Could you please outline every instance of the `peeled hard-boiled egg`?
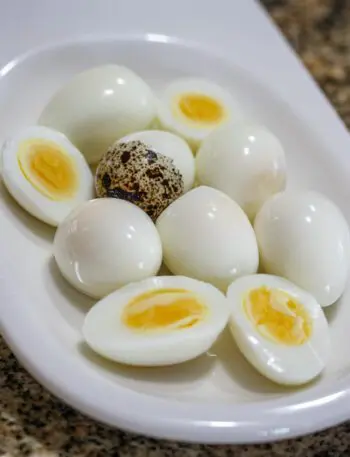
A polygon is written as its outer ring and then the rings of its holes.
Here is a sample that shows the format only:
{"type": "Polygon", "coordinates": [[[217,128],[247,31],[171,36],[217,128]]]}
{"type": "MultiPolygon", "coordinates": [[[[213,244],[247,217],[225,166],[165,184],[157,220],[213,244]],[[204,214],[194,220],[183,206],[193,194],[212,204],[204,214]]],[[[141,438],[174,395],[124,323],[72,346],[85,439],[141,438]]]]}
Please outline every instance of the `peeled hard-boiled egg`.
{"type": "Polygon", "coordinates": [[[230,94],[230,93],[215,83],[201,79],[189,78],[183,78],[175,81],[167,86],[160,98],[158,113],[159,122],[162,128],[173,132],[181,136],[186,139],[193,149],[196,149],[206,136],[215,128],[231,120],[239,119],[241,115],[236,102],[230,94]]]}
{"type": "Polygon", "coordinates": [[[262,266],[265,272],[285,277],[299,286],[311,293],[322,306],[328,306],[335,302],[343,293],[350,269],[350,237],[349,228],[344,217],[336,205],[323,195],[313,191],[295,192],[287,191],[275,195],[266,201],[256,217],[254,226],[259,246],[262,266]]]}
{"type": "Polygon", "coordinates": [[[162,242],[164,263],[173,274],[188,276],[211,283],[220,289],[225,291],[230,283],[239,276],[255,273],[258,267],[259,258],[257,245],[253,229],[247,217],[242,210],[233,200],[223,193],[215,189],[204,186],[200,186],[189,191],[174,202],[161,214],[156,223],[162,242]]]}
{"type": "Polygon", "coordinates": [[[284,151],[280,142],[270,131],[263,126],[248,122],[237,122],[228,124],[212,132],[203,142],[196,156],[196,177],[199,184],[207,185],[219,189],[235,200],[242,208],[252,221],[266,199],[275,193],[284,190],[286,183],[286,164],[284,151]]]}
{"type": "Polygon", "coordinates": [[[316,300],[308,293],[286,280],[280,277],[261,274],[243,277],[234,282],[228,289],[227,296],[230,306],[230,315],[229,324],[231,332],[240,350],[252,365],[262,374],[276,383],[291,385],[303,384],[313,379],[325,368],[330,352],[330,339],[328,325],[322,309],[316,300]]]}
{"type": "Polygon", "coordinates": [[[134,141],[141,141],[154,151],[162,154],[173,160],[174,164],[178,169],[183,177],[184,185],[184,191],[186,192],[193,186],[195,171],[195,164],[192,152],[187,143],[180,137],[172,133],[158,130],[147,130],[133,133],[120,139],[118,143],[134,141]]]}
{"type": "Polygon", "coordinates": [[[164,276],[151,278],[125,286],[106,297],[94,306],[86,316],[83,328],[83,334],[86,342],[94,351],[109,359],[126,364],[144,366],[157,366],[177,364],[194,358],[205,352],[210,348],[226,325],[229,312],[227,300],[223,294],[211,285],[185,277],[164,276]]]}
{"type": "Polygon", "coordinates": [[[160,238],[154,225],[146,213],[131,203],[121,200],[108,198],[92,200],[80,206],[68,216],[58,228],[54,240],[54,255],[58,266],[62,274],[74,287],[90,296],[100,298],[130,282],[137,281],[157,274],[162,260],[162,251],[160,238]]]}
{"type": "Polygon", "coordinates": [[[6,141],[2,150],[2,174],[3,180],[8,190],[13,197],[24,209],[37,218],[51,225],[56,226],[77,206],[82,202],[93,198],[93,178],[90,170],[81,152],[62,134],[49,128],[37,126],[33,126],[25,129],[6,141]]]}
{"type": "Polygon", "coordinates": [[[129,69],[118,65],[106,65],[88,70],[77,75],[57,92],[49,102],[40,116],[39,123],[62,131],[83,153],[89,163],[97,163],[109,146],[117,140],[129,133],[147,128],[152,122],[156,114],[156,102],[150,87],[139,76],[129,69]]]}

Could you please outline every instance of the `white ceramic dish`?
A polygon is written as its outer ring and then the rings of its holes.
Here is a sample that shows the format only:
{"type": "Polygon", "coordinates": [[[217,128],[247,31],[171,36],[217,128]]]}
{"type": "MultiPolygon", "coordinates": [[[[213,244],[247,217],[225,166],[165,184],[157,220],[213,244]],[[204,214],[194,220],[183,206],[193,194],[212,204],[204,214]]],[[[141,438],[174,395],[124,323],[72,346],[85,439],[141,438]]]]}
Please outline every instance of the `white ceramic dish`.
{"type": "MultiPolygon", "coordinates": [[[[322,377],[315,382],[297,391],[279,387],[264,379],[249,366],[235,349],[228,335],[224,335],[210,353],[192,362],[175,367],[151,369],[126,368],[103,360],[89,351],[83,343],[80,331],[84,316],[92,301],[72,289],[61,277],[52,259],[53,230],[30,217],[15,204],[1,185],[0,192],[0,238],[2,246],[0,260],[0,296],[2,333],[22,364],[44,385],[60,398],[94,418],[121,428],[155,436],[191,441],[219,443],[253,442],[279,439],[306,433],[329,426],[350,417],[350,364],[348,356],[348,330],[350,319],[350,288],[346,291],[341,301],[328,310],[333,348],[331,361],[322,377]]],[[[41,110],[52,93],[74,74],[89,67],[109,62],[126,64],[141,74],[156,90],[175,77],[186,75],[203,75],[226,86],[237,94],[248,116],[261,120],[278,135],[286,148],[291,179],[289,185],[311,188],[324,192],[338,204],[350,223],[350,140],[344,128],[299,65],[280,42],[277,34],[267,25],[266,40],[277,39],[277,55],[284,49],[294,78],[290,79],[283,66],[280,72],[283,84],[277,87],[278,77],[267,83],[269,72],[261,72],[260,82],[252,73],[251,60],[238,54],[232,55],[227,45],[219,51],[208,45],[195,43],[185,34],[172,38],[162,34],[143,34],[85,38],[38,48],[12,61],[0,71],[0,140],[25,125],[35,122],[41,110]]],[[[219,33],[230,28],[224,11],[212,18],[219,33]]],[[[250,3],[248,10],[242,6],[243,17],[251,7],[253,22],[266,24],[266,20],[250,3]]],[[[211,18],[207,2],[196,2],[202,9],[211,18]]],[[[223,0],[222,5],[233,13],[235,9],[223,0]]],[[[255,68],[263,69],[259,56],[255,68]]],[[[185,2],[178,2],[181,11],[185,2]]]]}

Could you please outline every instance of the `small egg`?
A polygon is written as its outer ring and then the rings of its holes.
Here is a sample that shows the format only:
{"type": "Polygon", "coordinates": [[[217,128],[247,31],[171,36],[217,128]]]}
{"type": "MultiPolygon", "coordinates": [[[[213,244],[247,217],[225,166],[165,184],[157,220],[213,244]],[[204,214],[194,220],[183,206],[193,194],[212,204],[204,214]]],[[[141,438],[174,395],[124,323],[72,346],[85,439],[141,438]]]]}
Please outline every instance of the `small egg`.
{"type": "Polygon", "coordinates": [[[213,131],[203,142],[196,156],[196,178],[199,183],[219,189],[235,200],[242,208],[252,221],[257,212],[265,201],[272,195],[285,189],[286,183],[286,163],[284,151],[280,142],[268,129],[263,126],[249,122],[239,122],[228,124],[213,131]]]}
{"type": "Polygon", "coordinates": [[[18,203],[33,216],[50,225],[56,226],[80,203],[93,198],[93,177],[88,165],[79,150],[61,133],[45,127],[33,126],[24,129],[14,136],[6,141],[2,149],[2,175],[4,183],[9,192],[18,203]]]}
{"type": "Polygon", "coordinates": [[[134,205],[125,201],[110,198],[92,200],[76,208],[58,227],[54,240],[54,257],[63,276],[77,289],[90,296],[100,298],[130,282],[138,281],[157,274],[162,261],[162,251],[160,238],[154,225],[148,215],[134,205]]]}
{"type": "Polygon", "coordinates": [[[297,385],[309,382],[319,374],[324,369],[330,354],[330,338],[328,324],[321,307],[313,296],[283,278],[275,276],[262,274],[243,277],[235,281],[228,289],[227,296],[230,306],[229,328],[241,352],[254,367],[262,374],[276,383],[288,385],[297,385]]]}
{"type": "Polygon", "coordinates": [[[227,299],[223,294],[211,285],[185,277],[164,276],[151,278],[128,285],[114,292],[100,301],[88,312],[83,325],[83,333],[86,343],[96,352],[102,356],[121,363],[139,366],[152,366],[173,365],[193,359],[205,352],[210,348],[226,325],[229,312],[227,299]]]}
{"type": "Polygon", "coordinates": [[[90,69],[76,75],[55,94],[44,109],[39,119],[39,124],[52,127],[65,133],[72,142],[82,151],[88,162],[93,164],[98,162],[109,146],[122,137],[132,132],[145,129],[149,127],[156,115],[156,100],[149,86],[139,76],[129,69],[122,66],[112,64],[90,69]]]}
{"type": "Polygon", "coordinates": [[[174,164],[178,169],[183,177],[184,185],[184,191],[186,192],[193,187],[195,171],[195,161],[191,150],[187,143],[180,137],[169,132],[157,130],[148,130],[139,132],[133,133],[119,140],[119,143],[124,143],[132,141],[140,141],[146,144],[147,147],[168,157],[173,160],[174,164]]]}
{"type": "Polygon", "coordinates": [[[136,205],[146,212],[154,221],[168,205],[182,194],[184,190],[183,176],[174,164],[173,160],[155,151],[141,141],[130,141],[126,143],[115,143],[102,158],[97,168],[95,180],[96,193],[98,197],[110,197],[124,199],[136,205]]]}
{"type": "Polygon", "coordinates": [[[313,295],[322,306],[328,306],[335,302],[342,294],[345,288],[350,268],[350,236],[348,224],[337,206],[321,194],[311,191],[301,191],[297,192],[287,191],[275,195],[266,201],[256,217],[254,226],[259,246],[262,266],[265,272],[285,277],[313,295]]]}
{"type": "Polygon", "coordinates": [[[163,259],[165,264],[173,274],[187,276],[211,283],[225,292],[230,283],[239,276],[255,273],[258,267],[259,258],[257,245],[253,229],[247,217],[239,206],[230,198],[220,191],[205,186],[201,186],[191,190],[172,203],[161,215],[155,223],[161,238],[163,249],[163,259]]]}
{"type": "Polygon", "coordinates": [[[159,122],[162,128],[173,132],[184,138],[195,151],[205,138],[213,129],[222,125],[231,120],[236,120],[241,118],[240,110],[236,102],[227,91],[215,83],[201,79],[191,78],[183,78],[175,81],[168,85],[161,96],[158,109],[158,116],[159,122]]]}

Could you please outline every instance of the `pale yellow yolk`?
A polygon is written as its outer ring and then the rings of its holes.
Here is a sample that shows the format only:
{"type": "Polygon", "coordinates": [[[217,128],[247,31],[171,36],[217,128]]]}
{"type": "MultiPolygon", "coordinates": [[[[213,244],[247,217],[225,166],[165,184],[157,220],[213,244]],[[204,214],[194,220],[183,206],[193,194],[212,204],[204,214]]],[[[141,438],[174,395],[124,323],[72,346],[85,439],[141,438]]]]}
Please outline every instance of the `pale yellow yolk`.
{"type": "Polygon", "coordinates": [[[261,334],[275,342],[293,346],[304,344],[310,338],[312,331],[312,322],[307,312],[303,306],[293,298],[283,291],[276,289],[269,289],[265,287],[261,287],[250,291],[244,303],[245,310],[248,316],[261,334]]]}
{"type": "Polygon", "coordinates": [[[208,309],[194,293],[184,289],[165,289],[155,289],[140,295],[130,301],[125,308],[122,317],[124,324],[130,328],[143,331],[178,330],[192,327],[202,321],[208,312],[208,309]]]}
{"type": "Polygon", "coordinates": [[[208,124],[217,123],[223,119],[224,115],[224,108],[214,99],[208,96],[200,94],[194,94],[189,93],[181,95],[178,101],[178,106],[182,114],[189,120],[193,122],[199,123],[203,123],[208,124]]]}
{"type": "Polygon", "coordinates": [[[78,189],[78,178],[74,161],[60,146],[53,142],[45,139],[38,138],[24,141],[20,144],[18,152],[18,163],[23,174],[33,187],[47,197],[53,200],[65,200],[73,197],[78,189]]]}

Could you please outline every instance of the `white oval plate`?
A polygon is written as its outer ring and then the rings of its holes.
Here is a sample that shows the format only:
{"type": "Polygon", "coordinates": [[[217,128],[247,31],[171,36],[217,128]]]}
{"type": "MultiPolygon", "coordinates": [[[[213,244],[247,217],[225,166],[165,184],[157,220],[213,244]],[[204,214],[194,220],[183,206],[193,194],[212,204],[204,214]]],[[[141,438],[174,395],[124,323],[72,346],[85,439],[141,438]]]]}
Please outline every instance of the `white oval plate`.
{"type": "MultiPolygon", "coordinates": [[[[315,382],[298,390],[282,388],[266,380],[247,364],[235,347],[229,335],[224,335],[209,353],[192,362],[175,367],[151,369],[128,368],[105,361],[94,354],[84,345],[80,331],[84,316],[93,302],[71,288],[61,277],[52,258],[52,242],[54,231],[32,218],[16,205],[1,184],[0,207],[0,238],[1,242],[0,277],[1,325],[6,340],[22,363],[39,381],[60,398],[94,418],[121,428],[159,437],[210,443],[229,443],[267,441],[302,434],[334,424],[350,416],[349,395],[350,361],[348,355],[348,339],[350,316],[350,291],[346,291],[342,300],[327,311],[331,327],[333,350],[331,361],[324,374],[315,382]]],[[[260,84],[248,73],[200,47],[174,40],[147,36],[147,40],[125,37],[78,41],[38,49],[17,59],[0,71],[0,140],[24,126],[35,123],[43,107],[55,90],[76,73],[93,66],[114,62],[129,66],[146,79],[157,91],[173,78],[188,75],[204,76],[225,86],[237,96],[248,116],[263,122],[279,136],[286,148],[290,174],[289,186],[313,188],[325,193],[337,203],[350,221],[349,158],[325,147],[300,119],[293,109],[284,104],[272,90],[260,84]]]]}

